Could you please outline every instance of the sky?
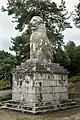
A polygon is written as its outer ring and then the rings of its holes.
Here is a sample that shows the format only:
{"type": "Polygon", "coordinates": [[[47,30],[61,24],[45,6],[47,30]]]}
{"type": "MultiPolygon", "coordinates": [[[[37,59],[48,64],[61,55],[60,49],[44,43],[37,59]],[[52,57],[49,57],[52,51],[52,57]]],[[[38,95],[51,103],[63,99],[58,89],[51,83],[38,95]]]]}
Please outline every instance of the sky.
{"type": "MultiPolygon", "coordinates": [[[[17,26],[13,23],[12,22],[12,18],[9,16],[8,16],[7,12],[1,12],[0,10],[0,50],[4,50],[10,52],[9,48],[11,45],[11,37],[15,38],[17,36],[20,34],[18,30],[15,30],[15,26],[17,26]]],[[[70,19],[71,23],[71,25],[74,27],[71,29],[67,29],[63,32],[64,36],[64,42],[66,43],[70,40],[75,42],[77,44],[75,45],[80,45],[80,29],[79,29],[74,26],[72,21],[70,19]]],[[[69,12],[73,11],[75,6],[78,2],[80,0],[64,0],[66,1],[66,5],[69,12]]],[[[0,0],[0,9],[1,7],[2,6],[6,6],[6,4],[7,0],[0,0]]],[[[52,0],[58,3],[60,3],[61,0],[52,0]]]]}

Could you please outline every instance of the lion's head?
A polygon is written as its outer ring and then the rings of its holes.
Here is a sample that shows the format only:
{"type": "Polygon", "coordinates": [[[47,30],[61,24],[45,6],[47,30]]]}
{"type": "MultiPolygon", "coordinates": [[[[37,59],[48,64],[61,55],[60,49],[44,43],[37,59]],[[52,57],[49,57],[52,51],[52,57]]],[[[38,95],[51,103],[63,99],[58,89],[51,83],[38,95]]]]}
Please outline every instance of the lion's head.
{"type": "Polygon", "coordinates": [[[34,16],[31,20],[30,22],[31,26],[31,30],[34,31],[37,29],[38,29],[39,25],[43,23],[43,19],[42,18],[38,16],[34,16]]]}

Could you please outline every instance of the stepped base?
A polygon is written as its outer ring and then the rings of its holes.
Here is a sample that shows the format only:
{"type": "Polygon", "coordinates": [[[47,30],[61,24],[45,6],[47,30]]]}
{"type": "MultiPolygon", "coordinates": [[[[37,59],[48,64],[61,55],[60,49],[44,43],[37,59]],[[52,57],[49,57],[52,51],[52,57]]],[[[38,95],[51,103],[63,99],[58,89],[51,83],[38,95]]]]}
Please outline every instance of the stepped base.
{"type": "Polygon", "coordinates": [[[25,104],[24,105],[19,103],[20,102],[15,102],[11,100],[9,101],[8,101],[0,103],[0,109],[7,109],[15,111],[19,111],[24,113],[28,113],[26,112],[35,114],[39,113],[42,113],[54,111],[61,110],[69,109],[72,108],[80,106],[78,105],[77,104],[75,101],[70,100],[64,103],[62,103],[56,106],[57,105],[50,105],[35,107],[30,107],[25,104]]]}

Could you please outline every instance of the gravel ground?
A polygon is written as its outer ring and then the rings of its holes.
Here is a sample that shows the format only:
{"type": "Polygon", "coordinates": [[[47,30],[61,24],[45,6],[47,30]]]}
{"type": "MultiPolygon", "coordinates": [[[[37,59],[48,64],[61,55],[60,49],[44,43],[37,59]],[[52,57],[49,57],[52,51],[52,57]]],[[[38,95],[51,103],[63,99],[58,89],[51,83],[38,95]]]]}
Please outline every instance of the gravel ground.
{"type": "Polygon", "coordinates": [[[37,115],[33,115],[31,114],[18,112],[6,110],[0,110],[0,120],[80,120],[80,107],[77,108],[69,109],[70,110],[58,111],[50,113],[41,114],[37,115]]]}
{"type": "Polygon", "coordinates": [[[5,91],[0,91],[0,96],[5,96],[11,93],[11,90],[3,90],[5,91]]]}

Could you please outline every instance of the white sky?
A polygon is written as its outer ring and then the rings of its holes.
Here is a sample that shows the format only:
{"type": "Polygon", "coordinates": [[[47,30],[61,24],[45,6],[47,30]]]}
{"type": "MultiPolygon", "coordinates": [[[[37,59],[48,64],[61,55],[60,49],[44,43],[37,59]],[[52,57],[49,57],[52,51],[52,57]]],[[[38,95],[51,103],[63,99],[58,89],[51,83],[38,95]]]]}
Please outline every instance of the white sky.
{"type": "MultiPolygon", "coordinates": [[[[12,24],[12,18],[11,17],[7,15],[7,11],[6,14],[4,11],[4,13],[0,11],[0,50],[4,50],[3,49],[6,51],[9,51],[9,46],[11,45],[11,41],[10,37],[14,37],[18,35],[19,34],[21,34],[19,32],[15,30],[15,26],[13,22],[12,24]]],[[[70,23],[74,26],[73,27],[72,29],[66,29],[64,32],[64,42],[66,42],[70,40],[74,41],[77,45],[80,45],[80,29],[76,28],[73,24],[72,22],[70,23]]],[[[64,0],[66,1],[66,5],[69,12],[70,10],[70,12],[74,10],[74,6],[78,3],[79,0],[64,0]]],[[[8,0],[0,0],[0,9],[1,7],[2,6],[6,6],[6,1],[8,0]]],[[[54,0],[55,2],[60,3],[61,0],[54,0]]]]}

